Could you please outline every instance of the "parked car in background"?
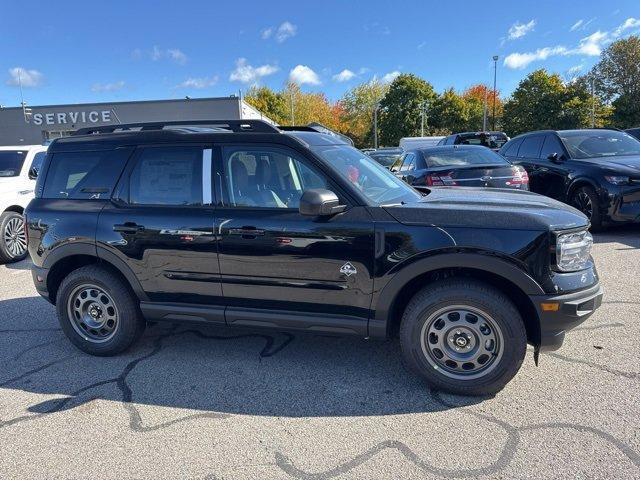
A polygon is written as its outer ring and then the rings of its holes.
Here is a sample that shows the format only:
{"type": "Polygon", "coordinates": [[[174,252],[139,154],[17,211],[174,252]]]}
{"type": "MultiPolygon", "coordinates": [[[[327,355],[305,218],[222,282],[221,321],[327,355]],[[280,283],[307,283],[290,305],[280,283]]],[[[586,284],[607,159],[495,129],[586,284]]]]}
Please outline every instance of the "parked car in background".
{"type": "Polygon", "coordinates": [[[625,132],[637,139],[640,140],[640,127],[636,128],[633,128],[625,130],[625,132]]]}
{"type": "Polygon", "coordinates": [[[490,148],[495,151],[499,150],[510,138],[503,132],[495,131],[488,131],[486,132],[466,132],[453,134],[443,138],[438,143],[438,145],[478,145],[490,148]]]}
{"type": "Polygon", "coordinates": [[[438,142],[444,138],[444,136],[427,136],[425,137],[405,137],[401,139],[399,143],[399,147],[406,151],[408,150],[436,145],[438,142]]]}
{"type": "Polygon", "coordinates": [[[32,146],[6,146],[0,147],[0,263],[4,263],[22,260],[27,256],[27,240],[24,228],[23,213],[29,201],[33,198],[37,174],[40,169],[48,147],[39,145],[32,146]]]}
{"type": "Polygon", "coordinates": [[[586,129],[582,130],[544,131],[530,132],[516,137],[505,144],[499,152],[512,163],[525,167],[529,175],[530,190],[567,203],[579,209],[590,219],[592,228],[598,229],[609,223],[640,222],[640,142],[625,132],[601,129],[586,129]]]}
{"type": "Polygon", "coordinates": [[[526,170],[522,167],[513,165],[496,153],[484,147],[467,145],[449,145],[423,148],[409,151],[404,154],[401,161],[393,168],[393,172],[406,182],[413,186],[452,186],[510,188],[524,190],[528,190],[528,178],[526,170]]]}
{"type": "Polygon", "coordinates": [[[368,153],[369,156],[375,160],[380,164],[389,170],[393,164],[400,158],[404,151],[400,148],[391,148],[382,148],[368,153]]]}

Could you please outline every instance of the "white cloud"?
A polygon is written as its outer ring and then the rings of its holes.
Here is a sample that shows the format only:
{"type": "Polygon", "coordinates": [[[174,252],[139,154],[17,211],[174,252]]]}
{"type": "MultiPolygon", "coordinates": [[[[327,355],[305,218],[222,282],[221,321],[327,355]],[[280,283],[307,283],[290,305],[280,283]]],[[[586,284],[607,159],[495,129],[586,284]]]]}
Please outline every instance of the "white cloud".
{"type": "Polygon", "coordinates": [[[261,37],[263,40],[267,40],[273,37],[278,43],[282,43],[297,34],[297,26],[288,21],[285,21],[277,27],[269,26],[271,27],[266,28],[261,31],[261,37]]]}
{"type": "Polygon", "coordinates": [[[401,72],[397,70],[385,74],[382,78],[381,81],[385,83],[389,83],[394,82],[392,81],[401,74],[401,72]]]}
{"type": "Polygon", "coordinates": [[[317,73],[309,67],[305,65],[298,65],[290,71],[289,77],[290,81],[294,82],[300,85],[306,84],[313,85],[320,85],[321,83],[320,79],[317,73]]]}
{"type": "Polygon", "coordinates": [[[570,31],[574,31],[581,27],[583,25],[584,21],[583,19],[579,19],[578,21],[573,24],[570,28],[570,31]]]}
{"type": "Polygon", "coordinates": [[[111,92],[115,91],[120,90],[125,86],[125,81],[118,81],[111,83],[96,83],[92,85],[91,90],[94,92],[111,92]]]}
{"type": "Polygon", "coordinates": [[[23,87],[39,87],[43,82],[44,78],[42,73],[34,69],[26,69],[22,67],[13,67],[8,70],[9,75],[9,79],[7,79],[6,84],[12,86],[19,86],[21,83],[23,87]]]}
{"type": "Polygon", "coordinates": [[[356,75],[354,72],[348,69],[345,69],[340,72],[332,77],[334,81],[341,82],[346,82],[354,78],[356,75]]]}
{"type": "Polygon", "coordinates": [[[157,61],[161,59],[162,58],[164,53],[158,46],[154,46],[152,49],[151,54],[150,53],[152,61],[157,61]]]}
{"type": "Polygon", "coordinates": [[[236,68],[231,73],[229,77],[229,81],[235,81],[248,84],[252,84],[258,82],[263,77],[273,74],[280,69],[276,66],[267,64],[255,67],[247,63],[246,58],[239,58],[236,62],[236,68]]]}
{"type": "Polygon", "coordinates": [[[427,44],[427,43],[428,42],[425,41],[421,42],[421,43],[417,45],[417,49],[420,50],[424,48],[427,44]]]}
{"type": "Polygon", "coordinates": [[[168,49],[167,52],[168,57],[177,63],[184,65],[187,61],[187,57],[185,53],[178,49],[168,49]]]}
{"type": "Polygon", "coordinates": [[[214,85],[218,82],[218,76],[213,76],[211,77],[192,77],[188,78],[184,81],[177,85],[176,84],[176,88],[185,88],[202,89],[210,87],[214,85]]]}
{"type": "Polygon", "coordinates": [[[523,37],[534,29],[536,22],[533,18],[527,24],[516,22],[510,27],[508,31],[508,39],[511,40],[517,39],[523,37]]]}
{"type": "Polygon", "coordinates": [[[584,56],[598,56],[606,46],[619,38],[625,34],[633,33],[640,28],[640,19],[631,17],[624,22],[611,32],[599,30],[583,38],[579,41],[578,45],[573,48],[568,48],[560,45],[552,47],[546,47],[538,49],[534,52],[512,53],[506,56],[504,60],[504,65],[512,69],[523,69],[533,62],[544,60],[552,56],[567,56],[571,55],[584,56]]]}

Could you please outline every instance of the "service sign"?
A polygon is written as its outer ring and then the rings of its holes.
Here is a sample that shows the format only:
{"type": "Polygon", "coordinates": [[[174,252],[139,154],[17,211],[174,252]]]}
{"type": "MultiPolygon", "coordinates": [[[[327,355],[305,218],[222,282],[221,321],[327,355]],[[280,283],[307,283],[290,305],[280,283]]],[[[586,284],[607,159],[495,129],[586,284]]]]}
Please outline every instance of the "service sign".
{"type": "Polygon", "coordinates": [[[81,111],[38,113],[33,113],[33,123],[36,125],[66,125],[68,124],[73,125],[79,123],[109,123],[112,121],[111,110],[92,110],[90,111],[81,111]]]}

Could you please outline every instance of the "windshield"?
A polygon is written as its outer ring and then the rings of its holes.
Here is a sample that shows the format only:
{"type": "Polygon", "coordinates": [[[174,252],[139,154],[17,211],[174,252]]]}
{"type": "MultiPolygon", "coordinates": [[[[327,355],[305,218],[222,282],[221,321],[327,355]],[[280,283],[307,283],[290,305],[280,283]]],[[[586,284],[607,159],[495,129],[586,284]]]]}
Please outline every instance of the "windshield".
{"type": "Polygon", "coordinates": [[[403,203],[411,203],[420,199],[422,195],[365,154],[354,148],[346,145],[317,145],[309,147],[322,158],[340,175],[349,181],[374,203],[380,205],[385,205],[403,203]]]}
{"type": "Polygon", "coordinates": [[[560,137],[563,141],[571,157],[577,159],[597,158],[613,156],[640,155],[640,141],[623,132],[602,130],[604,131],[587,131],[559,132],[560,137]]]}
{"type": "Polygon", "coordinates": [[[23,165],[27,151],[11,151],[7,150],[1,151],[0,149],[0,177],[14,177],[19,175],[23,165]]]}
{"type": "Polygon", "coordinates": [[[499,149],[509,140],[505,134],[497,133],[493,134],[481,133],[473,136],[462,137],[458,143],[464,145],[480,145],[494,149],[499,149]]]}
{"type": "Polygon", "coordinates": [[[510,165],[505,159],[491,150],[484,148],[478,148],[468,147],[463,149],[434,149],[434,151],[423,151],[424,158],[428,167],[462,166],[479,165],[510,165]]]}
{"type": "Polygon", "coordinates": [[[394,164],[394,162],[400,158],[401,154],[397,153],[398,154],[384,153],[369,153],[369,156],[382,165],[386,167],[389,167],[394,164]]]}

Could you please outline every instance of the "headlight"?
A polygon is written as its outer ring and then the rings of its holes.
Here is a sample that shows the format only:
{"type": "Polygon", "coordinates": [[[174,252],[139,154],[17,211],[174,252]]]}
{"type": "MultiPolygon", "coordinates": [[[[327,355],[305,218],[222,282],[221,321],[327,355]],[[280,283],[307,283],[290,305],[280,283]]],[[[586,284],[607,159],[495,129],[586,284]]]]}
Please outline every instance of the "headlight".
{"type": "Polygon", "coordinates": [[[567,272],[584,269],[589,260],[593,241],[592,235],[586,230],[580,232],[561,234],[557,236],[556,253],[556,264],[559,270],[567,272]]]}
{"type": "Polygon", "coordinates": [[[605,176],[605,178],[608,182],[613,184],[616,185],[625,185],[629,183],[630,183],[630,177],[626,176],[605,176]]]}

